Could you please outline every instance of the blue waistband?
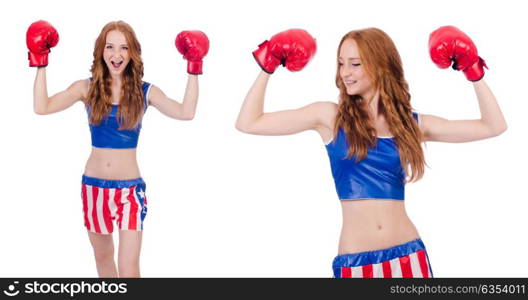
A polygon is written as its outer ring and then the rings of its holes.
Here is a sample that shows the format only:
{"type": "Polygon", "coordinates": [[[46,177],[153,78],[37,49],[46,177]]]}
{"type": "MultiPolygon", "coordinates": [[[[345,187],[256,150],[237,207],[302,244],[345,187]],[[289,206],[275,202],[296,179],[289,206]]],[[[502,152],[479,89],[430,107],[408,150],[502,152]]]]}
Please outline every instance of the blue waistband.
{"type": "Polygon", "coordinates": [[[333,267],[353,267],[379,263],[411,254],[420,250],[425,250],[425,246],[420,238],[400,245],[389,248],[371,251],[359,252],[360,253],[345,254],[336,256],[333,262],[333,267]]]}
{"type": "Polygon", "coordinates": [[[87,176],[83,175],[82,178],[82,184],[83,184],[100,187],[101,188],[126,188],[137,185],[141,184],[145,184],[145,183],[142,178],[139,178],[127,180],[115,180],[101,179],[87,176]]]}

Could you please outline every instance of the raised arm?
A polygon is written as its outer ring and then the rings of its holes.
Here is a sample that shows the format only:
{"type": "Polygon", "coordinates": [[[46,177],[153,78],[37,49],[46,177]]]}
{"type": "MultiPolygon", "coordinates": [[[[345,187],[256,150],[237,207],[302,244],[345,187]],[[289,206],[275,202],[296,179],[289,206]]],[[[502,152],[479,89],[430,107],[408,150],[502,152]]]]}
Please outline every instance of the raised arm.
{"type": "Polygon", "coordinates": [[[188,62],[187,67],[188,79],[183,102],[180,103],[167,97],[159,88],[153,86],[149,94],[149,102],[161,112],[169,117],[180,120],[192,120],[195,115],[199,93],[198,76],[203,73],[202,69],[204,56],[208,53],[209,45],[209,40],[205,33],[195,30],[193,31],[183,31],[178,34],[175,40],[175,45],[178,50],[188,62]]]}
{"type": "Polygon", "coordinates": [[[49,114],[63,110],[70,106],[77,101],[85,98],[88,87],[88,80],[74,82],[67,90],[58,93],[51,97],[48,97],[46,76],[46,67],[48,64],[48,56],[50,49],[58,44],[59,38],[58,32],[52,25],[45,21],[40,20],[31,24],[28,29],[26,35],[26,41],[28,49],[28,57],[30,67],[37,67],[36,77],[34,83],[33,95],[34,101],[34,111],[38,114],[49,114]]]}
{"type": "Polygon", "coordinates": [[[37,70],[34,86],[33,99],[34,97],[34,111],[36,114],[43,115],[50,114],[61,111],[71,106],[77,101],[85,99],[88,91],[89,80],[80,80],[73,83],[65,90],[56,94],[51,97],[48,97],[46,77],[46,67],[39,67],[37,70]]]}
{"type": "Polygon", "coordinates": [[[261,71],[246,97],[240,111],[236,124],[236,128],[241,132],[258,135],[285,135],[292,134],[312,129],[317,130],[331,126],[328,120],[331,119],[335,104],[328,102],[316,102],[297,109],[266,113],[263,112],[265,94],[265,90],[270,76],[267,72],[261,71]]]}
{"type": "Polygon", "coordinates": [[[258,49],[252,53],[262,70],[246,96],[235,125],[238,130],[245,133],[260,135],[283,135],[292,134],[311,129],[317,130],[327,127],[331,127],[330,121],[335,104],[328,102],[316,102],[298,109],[280,111],[276,112],[264,113],[264,104],[265,92],[270,75],[282,64],[291,71],[301,71],[315,54],[316,48],[315,40],[306,31],[299,29],[291,29],[276,34],[271,39],[260,44],[258,49]]]}
{"type": "Polygon", "coordinates": [[[195,115],[197,104],[199,91],[198,84],[198,76],[189,74],[187,84],[185,91],[183,102],[181,103],[169,98],[163,93],[161,89],[156,86],[152,86],[149,95],[149,103],[165,115],[172,118],[180,120],[192,120],[195,115]]]}
{"type": "Polygon", "coordinates": [[[466,142],[479,140],[496,136],[504,132],[507,128],[506,121],[492,92],[483,79],[484,74],[485,62],[478,54],[476,47],[471,39],[464,33],[457,28],[452,26],[443,26],[431,33],[429,40],[430,57],[436,65],[441,68],[446,68],[453,64],[453,69],[462,71],[468,80],[473,82],[481,114],[481,118],[476,120],[460,120],[452,121],[442,118],[430,115],[423,115],[421,119],[425,139],[430,141],[453,142],[466,142]]]}

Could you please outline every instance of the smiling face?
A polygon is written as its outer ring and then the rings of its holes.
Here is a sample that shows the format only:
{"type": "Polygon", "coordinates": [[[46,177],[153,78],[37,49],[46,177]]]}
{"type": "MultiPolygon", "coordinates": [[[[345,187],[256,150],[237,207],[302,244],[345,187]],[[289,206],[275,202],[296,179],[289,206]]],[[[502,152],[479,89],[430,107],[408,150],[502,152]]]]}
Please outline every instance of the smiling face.
{"type": "Polygon", "coordinates": [[[357,44],[355,40],[351,38],[347,38],[342,44],[339,53],[338,61],[339,63],[339,75],[344,84],[348,95],[360,95],[365,99],[370,99],[373,92],[372,82],[363,65],[360,56],[357,44]]]}
{"type": "Polygon", "coordinates": [[[106,41],[103,53],[103,58],[109,71],[112,76],[121,76],[130,61],[129,48],[127,41],[124,34],[117,30],[113,30],[108,33],[106,37],[106,41]]]}

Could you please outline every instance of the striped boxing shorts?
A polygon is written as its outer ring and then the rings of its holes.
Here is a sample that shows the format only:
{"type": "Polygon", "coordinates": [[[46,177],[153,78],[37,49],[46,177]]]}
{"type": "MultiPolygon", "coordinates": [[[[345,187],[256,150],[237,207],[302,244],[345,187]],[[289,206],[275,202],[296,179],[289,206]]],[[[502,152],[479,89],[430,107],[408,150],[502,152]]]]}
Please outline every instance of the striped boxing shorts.
{"type": "Polygon", "coordinates": [[[84,223],[87,230],[95,233],[106,234],[112,234],[114,227],[113,221],[115,221],[119,230],[132,230],[141,231],[143,228],[143,222],[147,212],[147,199],[145,195],[146,186],[144,181],[140,178],[129,180],[109,180],[90,177],[82,175],[82,193],[84,223]]]}
{"type": "Polygon", "coordinates": [[[385,249],[355,253],[339,255],[333,260],[333,270],[335,278],[407,278],[426,278],[433,277],[432,271],[424,244],[420,238],[400,245],[385,249]]]}

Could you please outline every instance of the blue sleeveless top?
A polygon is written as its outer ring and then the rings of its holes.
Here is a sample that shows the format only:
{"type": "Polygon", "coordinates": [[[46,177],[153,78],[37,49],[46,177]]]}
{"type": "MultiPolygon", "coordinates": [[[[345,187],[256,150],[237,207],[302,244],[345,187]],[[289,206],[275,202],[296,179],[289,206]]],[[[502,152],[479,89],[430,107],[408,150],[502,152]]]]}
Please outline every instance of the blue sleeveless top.
{"type": "MultiPolygon", "coordinates": [[[[394,139],[390,137],[386,138],[378,137],[374,146],[367,151],[367,157],[357,163],[355,154],[350,159],[346,159],[349,147],[344,130],[340,128],[336,137],[326,146],[337,193],[340,200],[376,199],[397,200],[404,200],[405,174],[400,161],[400,156],[394,139]]],[[[418,121],[418,114],[413,112],[413,118],[418,121]]]]}
{"type": "MultiPolygon", "coordinates": [[[[100,148],[120,149],[135,148],[137,147],[139,135],[141,128],[141,120],[135,129],[129,130],[119,130],[118,109],[119,105],[112,105],[112,109],[107,118],[103,119],[99,125],[89,124],[91,134],[92,146],[100,148]]],[[[144,81],[142,85],[143,97],[144,95],[145,111],[146,111],[148,104],[148,93],[152,84],[144,81]]],[[[86,107],[89,121],[91,113],[90,108],[86,107]]]]}

